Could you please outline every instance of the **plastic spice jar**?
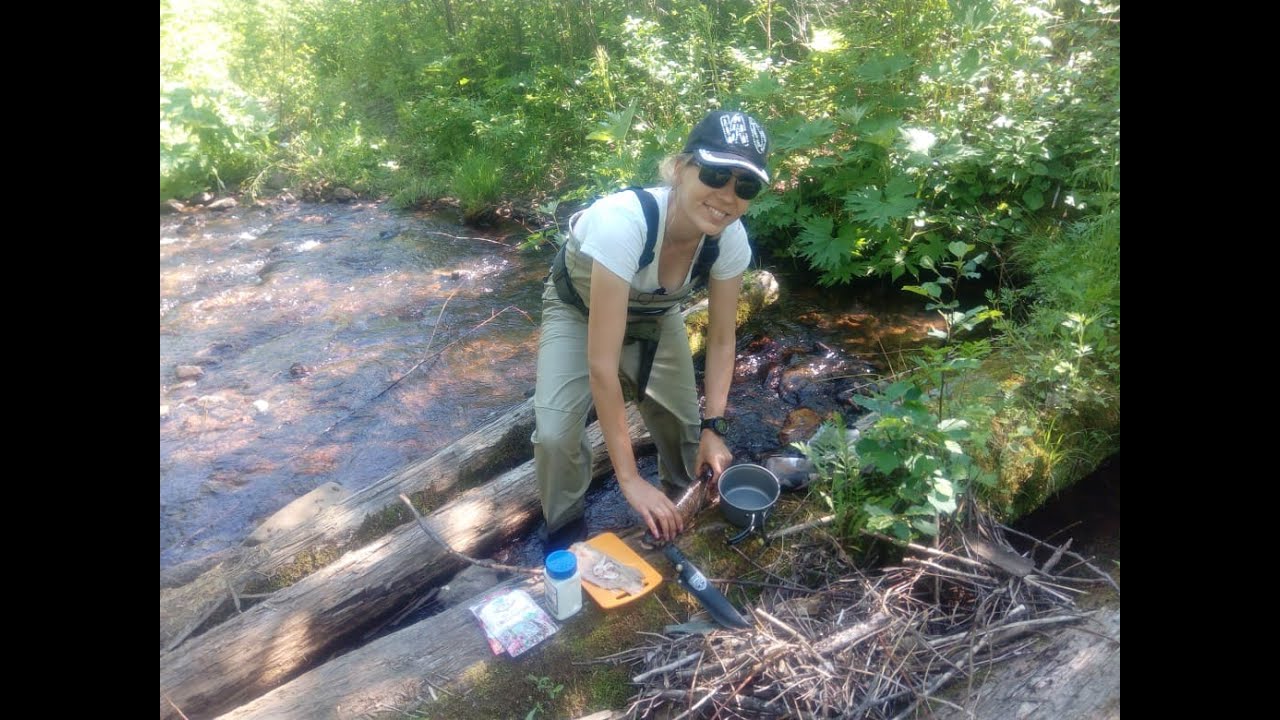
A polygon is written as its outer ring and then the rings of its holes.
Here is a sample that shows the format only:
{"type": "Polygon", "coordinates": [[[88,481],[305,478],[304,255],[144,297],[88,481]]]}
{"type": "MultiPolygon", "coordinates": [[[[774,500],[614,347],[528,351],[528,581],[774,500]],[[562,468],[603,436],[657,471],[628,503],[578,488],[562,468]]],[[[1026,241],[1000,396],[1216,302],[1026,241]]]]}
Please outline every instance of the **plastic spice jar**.
{"type": "Polygon", "coordinates": [[[545,561],[544,594],[545,601],[552,615],[558,620],[563,620],[575,614],[581,609],[582,603],[581,581],[577,566],[577,559],[571,552],[560,550],[549,554],[545,561]]]}

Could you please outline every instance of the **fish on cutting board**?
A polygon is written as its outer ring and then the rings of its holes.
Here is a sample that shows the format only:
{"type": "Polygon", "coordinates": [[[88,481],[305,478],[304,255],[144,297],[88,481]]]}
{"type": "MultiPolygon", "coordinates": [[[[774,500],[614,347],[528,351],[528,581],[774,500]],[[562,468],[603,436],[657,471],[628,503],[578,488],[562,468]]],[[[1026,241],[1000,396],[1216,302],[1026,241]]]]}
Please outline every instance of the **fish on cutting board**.
{"type": "Polygon", "coordinates": [[[604,589],[624,591],[633,594],[637,594],[644,590],[644,575],[640,570],[620,562],[614,558],[584,543],[580,542],[572,544],[569,549],[577,558],[582,579],[604,589]]]}

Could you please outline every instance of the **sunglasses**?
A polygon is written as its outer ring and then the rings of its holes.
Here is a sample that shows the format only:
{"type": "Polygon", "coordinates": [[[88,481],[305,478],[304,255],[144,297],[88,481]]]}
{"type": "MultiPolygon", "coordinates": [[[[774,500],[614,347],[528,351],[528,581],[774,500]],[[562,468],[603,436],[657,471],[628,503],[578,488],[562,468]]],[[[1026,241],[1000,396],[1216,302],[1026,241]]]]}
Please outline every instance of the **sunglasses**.
{"type": "Polygon", "coordinates": [[[735,195],[744,200],[751,200],[758,196],[763,189],[763,183],[756,177],[752,175],[735,173],[733,169],[699,164],[699,181],[709,187],[715,189],[723,188],[732,178],[736,178],[734,189],[735,195]]]}

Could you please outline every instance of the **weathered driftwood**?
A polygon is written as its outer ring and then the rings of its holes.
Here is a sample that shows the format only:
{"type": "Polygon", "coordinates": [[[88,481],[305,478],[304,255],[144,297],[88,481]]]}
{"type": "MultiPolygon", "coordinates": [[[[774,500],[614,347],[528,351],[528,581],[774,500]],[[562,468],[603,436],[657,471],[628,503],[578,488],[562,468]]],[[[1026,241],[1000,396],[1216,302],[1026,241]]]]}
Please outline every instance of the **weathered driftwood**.
{"type": "MultiPolygon", "coordinates": [[[[304,674],[249,703],[220,716],[221,720],[344,720],[416,706],[432,697],[433,692],[463,692],[468,669],[493,657],[482,631],[469,610],[469,601],[366,645],[304,674]]],[[[541,598],[541,583],[526,582],[521,584],[536,601],[541,598]]]]}
{"type": "Polygon", "coordinates": [[[959,720],[963,718],[1019,718],[1025,720],[1109,720],[1120,718],[1120,610],[1118,606],[1101,608],[1091,622],[1076,628],[1058,629],[1049,634],[1047,643],[1035,652],[975,676],[970,693],[949,697],[963,709],[936,705],[931,710],[939,720],[959,720]]]}
{"type": "MultiPolygon", "coordinates": [[[[369,517],[396,505],[398,494],[413,494],[429,489],[435,498],[450,498],[458,488],[484,481],[528,459],[533,454],[529,439],[534,424],[532,402],[527,401],[431,456],[335,503],[295,527],[275,532],[257,530],[248,542],[194,578],[175,588],[162,578],[160,594],[160,649],[163,654],[180,645],[225,604],[241,594],[252,580],[272,574],[302,554],[347,543],[369,517]]],[[[776,279],[769,272],[754,272],[744,282],[739,319],[776,301],[779,293],[776,279]]],[[[698,324],[706,309],[704,300],[683,312],[691,328],[691,349],[701,348],[698,324]]]]}
{"type": "MultiPolygon", "coordinates": [[[[326,655],[350,643],[398,609],[424,588],[437,585],[451,577],[466,562],[428,537],[415,523],[409,523],[354,551],[250,609],[160,657],[161,718],[179,717],[174,705],[191,720],[227,711],[276,687],[323,660],[326,655]]],[[[541,514],[532,460],[484,485],[466,491],[428,517],[434,531],[456,551],[473,556],[484,555],[530,528],[541,514]]],[[[597,422],[587,430],[593,449],[593,476],[600,477],[611,470],[597,422]]],[[[629,406],[628,420],[633,442],[642,442],[647,435],[638,412],[629,406]]]]}

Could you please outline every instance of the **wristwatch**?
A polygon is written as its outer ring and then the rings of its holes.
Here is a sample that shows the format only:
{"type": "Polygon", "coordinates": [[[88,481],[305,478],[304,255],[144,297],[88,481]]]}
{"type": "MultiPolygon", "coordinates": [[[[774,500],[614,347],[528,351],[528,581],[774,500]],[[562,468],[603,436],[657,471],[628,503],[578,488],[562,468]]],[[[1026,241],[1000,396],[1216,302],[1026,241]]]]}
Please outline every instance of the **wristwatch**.
{"type": "Polygon", "coordinates": [[[728,420],[722,416],[703,419],[701,422],[700,429],[709,429],[721,437],[725,437],[728,430],[728,420]]]}

